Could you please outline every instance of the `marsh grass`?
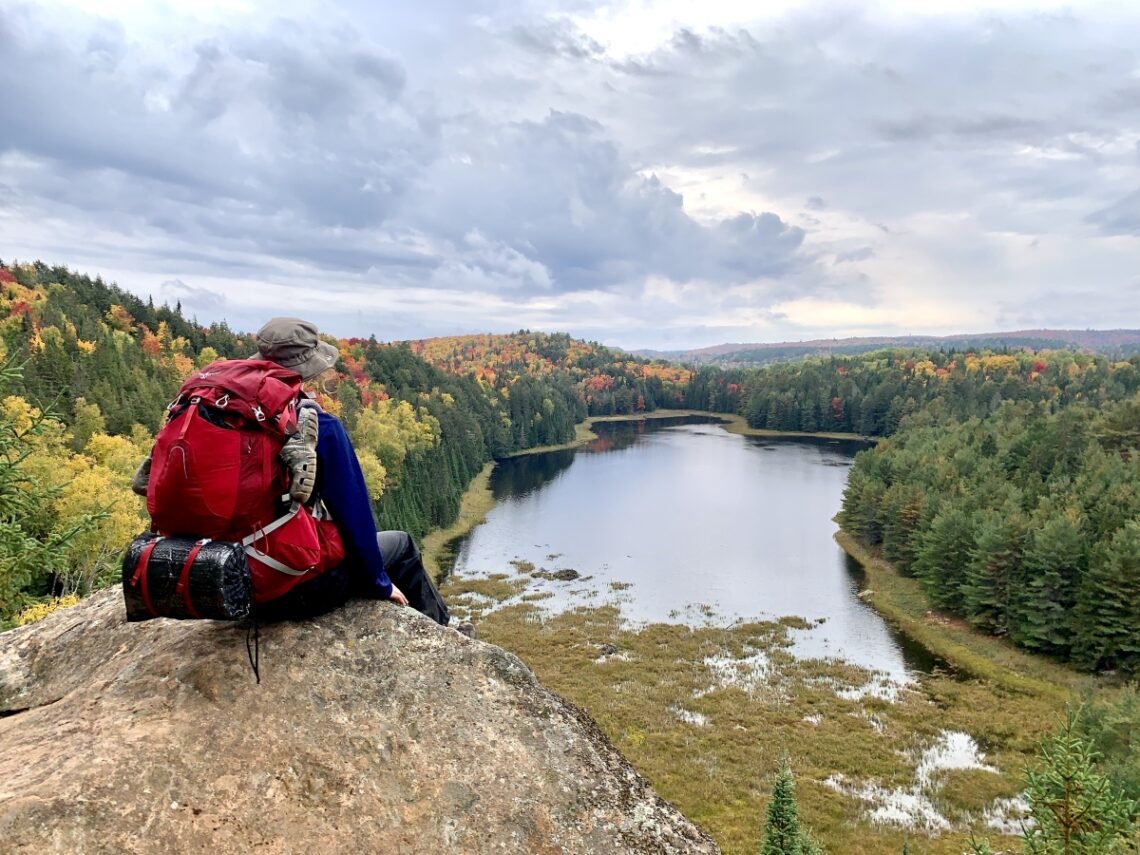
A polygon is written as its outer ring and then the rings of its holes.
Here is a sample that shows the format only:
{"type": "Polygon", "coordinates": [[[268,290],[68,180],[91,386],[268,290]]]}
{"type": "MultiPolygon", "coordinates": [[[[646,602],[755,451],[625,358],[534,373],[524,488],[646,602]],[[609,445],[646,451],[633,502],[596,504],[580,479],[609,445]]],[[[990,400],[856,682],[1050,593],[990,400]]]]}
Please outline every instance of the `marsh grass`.
{"type": "Polygon", "coordinates": [[[1034,695],[1047,695],[1063,703],[1076,692],[1088,692],[1103,687],[1103,681],[1077,672],[1059,663],[1019,650],[1006,640],[980,633],[961,621],[944,617],[932,612],[917,580],[902,576],[887,562],[846,532],[840,531],[834,537],[842,548],[864,568],[867,593],[860,596],[870,603],[903,633],[958,669],[980,679],[989,680],[1011,691],[1034,695]]]}
{"type": "Polygon", "coordinates": [[[622,753],[651,781],[658,791],[714,836],[729,855],[758,852],[764,813],[781,754],[790,754],[802,817],[830,853],[899,853],[907,836],[912,854],[957,855],[966,849],[970,827],[982,832],[981,813],[994,798],[1019,793],[1022,771],[1042,736],[1055,725],[1061,706],[1052,694],[1028,694],[991,681],[935,675],[900,691],[895,703],[871,696],[848,701],[836,693],[866,684],[874,675],[847,662],[797,659],[789,653],[788,627],[803,625],[802,619],[695,627],[678,624],[625,625],[616,605],[584,607],[551,616],[526,598],[529,575],[473,580],[451,577],[444,588],[456,616],[477,620],[479,637],[519,654],[546,686],[587,709],[622,753]],[[985,747],[985,761],[1000,771],[960,770],[935,773],[925,795],[960,828],[934,836],[897,827],[873,825],[867,818],[868,804],[825,783],[838,773],[848,782],[913,791],[917,758],[947,730],[965,731],[985,747]]]}
{"type": "Polygon", "coordinates": [[[439,579],[443,569],[450,566],[454,558],[454,544],[474,527],[484,521],[487,514],[494,506],[494,500],[490,486],[490,477],[495,463],[487,463],[468,486],[461,500],[460,507],[456,520],[445,529],[434,529],[422,538],[420,546],[425,566],[434,578],[439,579]]]}

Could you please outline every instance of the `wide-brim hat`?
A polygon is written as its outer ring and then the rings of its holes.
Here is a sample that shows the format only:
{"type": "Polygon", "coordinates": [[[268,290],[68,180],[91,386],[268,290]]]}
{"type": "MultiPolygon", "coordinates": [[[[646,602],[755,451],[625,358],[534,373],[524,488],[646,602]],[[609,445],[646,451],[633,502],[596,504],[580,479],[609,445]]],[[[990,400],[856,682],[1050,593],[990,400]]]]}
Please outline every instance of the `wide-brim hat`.
{"type": "Polygon", "coordinates": [[[317,327],[312,323],[301,319],[289,317],[276,317],[267,322],[257,334],[258,357],[275,362],[300,374],[303,379],[308,380],[333,367],[339,358],[338,349],[319,339],[317,327]]]}

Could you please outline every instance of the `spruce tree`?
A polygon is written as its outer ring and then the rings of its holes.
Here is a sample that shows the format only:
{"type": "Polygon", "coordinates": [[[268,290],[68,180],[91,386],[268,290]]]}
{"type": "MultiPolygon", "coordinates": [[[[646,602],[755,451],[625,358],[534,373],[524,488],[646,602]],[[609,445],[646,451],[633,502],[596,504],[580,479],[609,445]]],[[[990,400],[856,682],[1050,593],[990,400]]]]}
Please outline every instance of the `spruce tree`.
{"type": "Polygon", "coordinates": [[[1130,674],[1140,673],[1140,520],[1132,520],[1119,530],[1091,566],[1082,583],[1075,612],[1074,657],[1080,666],[1091,669],[1116,668],[1130,674]]]}
{"type": "Polygon", "coordinates": [[[801,830],[795,796],[795,788],[793,776],[786,757],[782,762],[775,779],[771,799],[768,805],[762,843],[761,855],[800,855],[801,830]]]}
{"type": "Polygon", "coordinates": [[[1011,624],[1011,635],[1017,643],[1032,650],[1055,655],[1067,655],[1071,639],[1072,611],[1079,580],[1085,563],[1085,545],[1081,515],[1072,509],[1052,510],[1044,502],[1037,516],[1044,520],[1029,539],[1022,564],[1017,597],[1014,604],[1014,619],[1011,624]]]}
{"type": "Polygon", "coordinates": [[[795,794],[795,785],[789,761],[784,757],[777,773],[770,802],[768,806],[760,855],[823,855],[821,847],[801,825],[795,794]]]}
{"type": "MultiPolygon", "coordinates": [[[[1126,795],[1096,768],[1098,756],[1091,739],[1081,732],[1080,715],[1071,710],[1066,721],[1058,732],[1046,738],[1040,747],[1038,764],[1026,772],[1026,794],[1030,815],[1022,833],[1022,855],[1124,855],[1135,852],[1140,841],[1140,803],[1126,795]]],[[[988,842],[971,839],[971,848],[974,855],[994,855],[988,842]]]]}
{"type": "Polygon", "coordinates": [[[1137,821],[1140,817],[1140,805],[1120,793],[1107,778],[1094,769],[1097,755],[1090,741],[1079,733],[1077,714],[1071,712],[1065,724],[1058,733],[1046,738],[1041,749],[1039,767],[1028,771],[1026,777],[1026,794],[1032,820],[1024,832],[1026,855],[1110,855],[1135,851],[1131,845],[1137,842],[1137,821]]]}

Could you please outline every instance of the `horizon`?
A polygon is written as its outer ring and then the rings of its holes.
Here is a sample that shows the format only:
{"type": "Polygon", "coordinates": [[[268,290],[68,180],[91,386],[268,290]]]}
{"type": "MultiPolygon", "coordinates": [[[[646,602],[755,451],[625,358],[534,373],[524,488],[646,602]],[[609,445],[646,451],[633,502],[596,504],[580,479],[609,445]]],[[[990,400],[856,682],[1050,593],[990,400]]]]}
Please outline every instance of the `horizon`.
{"type": "Polygon", "coordinates": [[[334,4],[45,0],[0,8],[0,87],[0,255],[63,265],[162,303],[181,303],[188,317],[253,330],[274,313],[306,316],[332,335],[395,341],[524,329],[559,332],[625,350],[686,351],[730,343],[794,343],[837,338],[984,335],[996,330],[1140,328],[1140,132],[1140,12],[1120,3],[943,2],[916,12],[905,3],[781,2],[763,8],[721,0],[556,0],[529,2],[431,0],[412,9],[342,0],[334,4]]]}
{"type": "MultiPolygon", "coordinates": [[[[674,356],[732,347],[753,348],[835,343],[839,344],[870,341],[877,339],[899,340],[913,338],[926,338],[940,340],[966,340],[1022,336],[1045,333],[1052,334],[1101,334],[1124,333],[1140,336],[1140,328],[1118,327],[1044,327],[1017,329],[949,332],[942,334],[931,334],[907,332],[852,335],[841,332],[824,337],[779,340],[723,341],[692,347],[657,348],[653,347],[628,347],[620,343],[604,342],[575,335],[568,330],[519,327],[511,329],[466,331],[408,338],[380,338],[371,333],[360,335],[339,335],[333,330],[320,327],[320,333],[344,341],[366,340],[375,336],[382,345],[450,338],[510,336],[525,333],[536,332],[548,335],[569,335],[573,338],[591,344],[598,344],[635,355],[644,354],[663,354],[674,356]]],[[[256,327],[238,327],[223,316],[204,322],[195,315],[188,315],[180,300],[158,299],[151,291],[136,292],[124,289],[138,298],[151,300],[155,305],[181,311],[185,319],[207,329],[211,323],[224,323],[237,335],[256,333],[256,327]]],[[[50,267],[57,266],[41,260],[5,260],[0,256],[0,267],[11,267],[26,264],[42,263],[50,267]]],[[[101,275],[60,265],[76,275],[86,275],[93,279],[101,275]]],[[[109,286],[123,288],[121,284],[103,277],[103,281],[109,286]]],[[[266,314],[258,326],[271,316],[266,314]]]]}

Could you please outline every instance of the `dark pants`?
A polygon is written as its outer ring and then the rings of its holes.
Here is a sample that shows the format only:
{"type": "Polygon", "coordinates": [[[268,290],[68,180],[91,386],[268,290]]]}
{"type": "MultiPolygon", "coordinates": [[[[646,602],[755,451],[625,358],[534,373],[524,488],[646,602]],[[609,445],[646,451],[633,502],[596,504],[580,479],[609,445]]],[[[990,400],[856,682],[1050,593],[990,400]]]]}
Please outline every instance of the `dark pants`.
{"type": "Polygon", "coordinates": [[[407,597],[409,605],[445,627],[449,622],[449,611],[423,565],[420,551],[411,536],[403,531],[382,531],[376,536],[388,577],[407,597]]]}
{"type": "MultiPolygon", "coordinates": [[[[256,617],[263,622],[301,619],[326,613],[342,605],[352,596],[376,596],[370,583],[364,581],[358,568],[347,562],[338,567],[300,584],[283,596],[256,608],[256,617]]],[[[409,605],[445,627],[449,621],[449,612],[423,565],[420,551],[411,536],[402,531],[384,531],[378,533],[377,538],[388,577],[407,597],[409,605]]]]}

